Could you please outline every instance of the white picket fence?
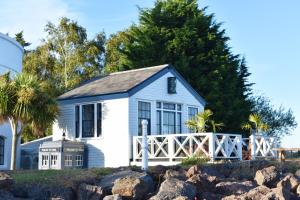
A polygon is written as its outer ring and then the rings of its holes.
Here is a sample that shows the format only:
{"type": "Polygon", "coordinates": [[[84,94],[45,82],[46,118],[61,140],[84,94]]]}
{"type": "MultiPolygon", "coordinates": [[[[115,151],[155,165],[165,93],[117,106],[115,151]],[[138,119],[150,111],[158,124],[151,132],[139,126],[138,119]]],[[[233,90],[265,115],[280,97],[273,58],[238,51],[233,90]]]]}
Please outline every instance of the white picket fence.
{"type": "MultiPolygon", "coordinates": [[[[186,134],[153,135],[147,136],[148,152],[148,159],[150,163],[153,162],[157,164],[175,164],[184,158],[196,155],[210,158],[213,161],[219,159],[235,159],[242,160],[243,145],[247,149],[251,149],[251,159],[260,158],[267,158],[276,157],[276,152],[272,149],[276,147],[276,141],[273,137],[257,136],[251,136],[250,139],[243,139],[241,135],[237,134],[211,133],[188,133],[186,134]]],[[[133,136],[133,165],[142,161],[142,136],[133,136]]]]}

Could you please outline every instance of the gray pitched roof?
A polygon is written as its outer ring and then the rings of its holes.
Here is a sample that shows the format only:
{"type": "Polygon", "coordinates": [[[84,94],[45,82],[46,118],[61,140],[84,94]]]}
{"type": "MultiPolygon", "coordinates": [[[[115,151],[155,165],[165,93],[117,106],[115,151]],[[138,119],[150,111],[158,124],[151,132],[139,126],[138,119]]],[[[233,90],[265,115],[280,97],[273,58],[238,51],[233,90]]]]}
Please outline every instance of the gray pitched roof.
{"type": "Polygon", "coordinates": [[[60,100],[76,98],[101,95],[116,93],[122,93],[127,92],[131,89],[145,81],[162,70],[168,67],[168,64],[151,67],[125,71],[121,72],[112,73],[108,75],[101,77],[96,78],[84,83],[78,87],[67,92],[58,97],[58,100],[60,100]]]}

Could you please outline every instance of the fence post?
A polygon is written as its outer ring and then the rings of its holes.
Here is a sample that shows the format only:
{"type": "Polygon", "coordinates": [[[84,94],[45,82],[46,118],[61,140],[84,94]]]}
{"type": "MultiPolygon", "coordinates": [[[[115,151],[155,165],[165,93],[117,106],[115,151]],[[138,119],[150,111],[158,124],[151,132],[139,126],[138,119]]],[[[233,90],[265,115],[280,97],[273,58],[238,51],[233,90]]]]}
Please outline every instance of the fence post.
{"type": "Polygon", "coordinates": [[[242,153],[243,149],[242,150],[243,143],[242,136],[240,135],[236,137],[238,137],[237,147],[239,160],[243,160],[243,151],[242,153]]]}
{"type": "Polygon", "coordinates": [[[209,154],[212,162],[214,161],[215,157],[215,137],[214,133],[208,133],[209,139],[209,154]]]}
{"type": "Polygon", "coordinates": [[[148,150],[147,133],[147,129],[148,121],[146,120],[142,120],[142,170],[145,170],[145,172],[148,168],[148,150]]]}
{"type": "Polygon", "coordinates": [[[174,155],[175,151],[174,142],[175,142],[173,136],[171,135],[166,136],[168,137],[168,149],[169,161],[172,162],[173,162],[174,155]]]}
{"type": "Polygon", "coordinates": [[[253,133],[250,137],[250,141],[249,145],[251,150],[251,159],[254,160],[256,159],[256,142],[255,144],[256,140],[255,136],[253,133]]]}

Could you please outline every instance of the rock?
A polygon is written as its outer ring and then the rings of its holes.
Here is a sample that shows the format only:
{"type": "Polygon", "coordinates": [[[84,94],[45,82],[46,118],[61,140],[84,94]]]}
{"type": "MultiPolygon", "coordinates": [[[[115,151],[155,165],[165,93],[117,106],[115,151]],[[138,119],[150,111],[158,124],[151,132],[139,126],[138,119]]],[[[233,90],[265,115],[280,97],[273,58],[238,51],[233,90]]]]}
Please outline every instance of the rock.
{"type": "Polygon", "coordinates": [[[104,197],[103,200],[122,200],[122,199],[121,195],[117,194],[113,195],[109,195],[104,197]]]}
{"type": "Polygon", "coordinates": [[[145,173],[134,172],[136,173],[134,173],[130,175],[116,180],[112,189],[112,194],[118,194],[122,196],[123,197],[134,199],[145,199],[146,196],[154,191],[154,183],[152,177],[145,173]]]}
{"type": "Polygon", "coordinates": [[[214,192],[215,190],[215,186],[217,183],[217,178],[215,176],[211,176],[204,174],[195,174],[186,181],[194,185],[197,189],[197,191],[202,192],[214,192]]]}
{"type": "Polygon", "coordinates": [[[273,188],[269,193],[265,195],[266,196],[261,199],[263,200],[285,200],[290,199],[290,192],[282,187],[276,187],[278,188],[273,188]]]}
{"type": "Polygon", "coordinates": [[[282,187],[289,191],[291,191],[296,192],[297,188],[298,187],[300,183],[299,180],[292,174],[290,173],[288,174],[281,180],[277,183],[277,187],[282,187]]]}
{"type": "Polygon", "coordinates": [[[233,195],[222,198],[222,200],[262,200],[267,194],[271,192],[271,191],[272,190],[265,186],[259,186],[255,188],[244,194],[240,195],[233,195]]]}
{"type": "Polygon", "coordinates": [[[300,185],[299,185],[296,190],[296,193],[299,197],[300,195],[300,185]]]}
{"type": "Polygon", "coordinates": [[[180,196],[178,197],[177,197],[173,200],[189,200],[188,197],[184,196],[180,196]]]}
{"type": "Polygon", "coordinates": [[[12,187],[14,183],[13,179],[7,174],[3,172],[0,172],[0,189],[3,190],[10,190],[12,187]]]}
{"type": "Polygon", "coordinates": [[[0,188],[0,200],[15,200],[14,196],[13,195],[13,194],[6,190],[1,190],[0,188]]]}
{"type": "Polygon", "coordinates": [[[279,178],[279,174],[275,167],[276,166],[271,166],[257,171],[255,177],[255,181],[256,181],[258,185],[264,185],[270,187],[274,187],[279,178]]]}
{"type": "Polygon", "coordinates": [[[105,195],[105,194],[101,187],[93,185],[89,185],[85,183],[83,183],[79,185],[77,195],[77,199],[80,200],[87,200],[85,199],[92,200],[97,200],[102,199],[105,195]]]}
{"type": "Polygon", "coordinates": [[[150,199],[153,200],[172,200],[178,197],[182,196],[186,197],[191,200],[193,200],[196,194],[196,188],[192,184],[184,182],[184,181],[173,178],[168,178],[170,179],[166,179],[161,185],[157,194],[150,199]]]}
{"type": "Polygon", "coordinates": [[[101,187],[106,194],[112,194],[112,188],[114,184],[115,181],[120,178],[133,175],[140,172],[137,172],[129,170],[123,170],[125,171],[121,171],[108,175],[104,176],[100,181],[100,182],[96,184],[97,186],[101,187]]]}
{"type": "Polygon", "coordinates": [[[216,185],[216,189],[217,193],[225,195],[233,195],[231,194],[239,195],[247,192],[254,188],[255,188],[256,185],[251,181],[235,182],[231,182],[227,181],[229,182],[221,182],[216,185]]]}
{"type": "Polygon", "coordinates": [[[185,176],[186,172],[182,169],[181,168],[178,170],[170,169],[165,172],[164,179],[176,178],[177,179],[185,181],[186,179],[186,174],[185,176]]]}
{"type": "Polygon", "coordinates": [[[193,165],[195,166],[190,167],[186,173],[186,177],[189,178],[199,173],[199,169],[197,165],[193,165]]]}
{"type": "Polygon", "coordinates": [[[295,176],[296,176],[300,178],[300,169],[299,169],[295,172],[295,176]]]}
{"type": "Polygon", "coordinates": [[[154,180],[159,182],[164,175],[167,169],[166,167],[161,165],[157,165],[157,166],[150,167],[148,171],[148,173],[152,176],[154,180]]]}
{"type": "Polygon", "coordinates": [[[208,200],[221,200],[223,197],[224,196],[219,194],[208,192],[202,192],[204,193],[200,193],[201,198],[199,199],[208,200]]]}

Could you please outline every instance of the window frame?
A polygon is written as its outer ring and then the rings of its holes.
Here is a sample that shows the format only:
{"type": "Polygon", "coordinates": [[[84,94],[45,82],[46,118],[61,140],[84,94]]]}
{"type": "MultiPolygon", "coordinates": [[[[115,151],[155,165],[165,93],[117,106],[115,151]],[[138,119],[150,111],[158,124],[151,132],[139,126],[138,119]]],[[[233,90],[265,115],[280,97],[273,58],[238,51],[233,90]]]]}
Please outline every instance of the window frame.
{"type": "Polygon", "coordinates": [[[64,155],[64,166],[67,167],[72,167],[73,165],[73,155],[67,154],[68,155],[64,155]]]}
{"type": "Polygon", "coordinates": [[[97,139],[102,138],[103,134],[102,132],[103,116],[103,102],[84,102],[86,103],[75,104],[74,109],[75,114],[74,116],[74,120],[75,138],[78,139],[89,139],[93,138],[97,139]],[[93,105],[93,135],[89,135],[85,136],[82,134],[84,133],[83,128],[83,107],[87,105],[93,105]],[[99,107],[101,108],[101,112],[98,112],[99,107]],[[77,108],[79,112],[77,116],[77,114],[76,111],[77,108]],[[79,124],[77,126],[77,121],[79,120],[79,124]],[[76,133],[78,130],[78,135],[76,135],[76,133]],[[100,133],[98,130],[100,127],[100,133]],[[97,124],[100,122],[100,125],[97,124]]]}
{"type": "MultiPolygon", "coordinates": [[[[199,108],[195,106],[188,106],[188,120],[192,119],[194,117],[196,117],[194,116],[199,112],[199,108]],[[190,111],[191,109],[195,109],[197,111],[195,112],[197,113],[193,114],[193,117],[191,113],[190,115],[190,111]]],[[[194,133],[198,132],[194,130],[195,129],[188,128],[189,132],[194,133]]]]}
{"type": "Polygon", "coordinates": [[[4,165],[5,163],[5,137],[1,136],[0,137],[0,165],[4,165]]]}
{"type": "Polygon", "coordinates": [[[158,113],[160,113],[160,123],[159,123],[157,118],[156,121],[157,119],[156,126],[157,126],[157,130],[161,130],[158,133],[159,135],[164,134],[177,134],[182,133],[182,129],[183,109],[183,104],[179,103],[172,102],[156,101],[156,117],[158,117],[158,113]],[[174,126],[174,133],[168,132],[169,133],[164,133],[164,125],[165,127],[164,120],[164,113],[169,113],[167,114],[173,113],[174,115],[174,125],[168,125],[168,130],[170,126],[174,126]],[[178,118],[180,118],[180,122],[178,124],[178,118]]]}
{"type": "Polygon", "coordinates": [[[82,167],[83,165],[83,156],[81,155],[75,155],[75,166],[78,167],[82,167]],[[81,159],[78,159],[79,158],[81,159]]]}
{"type": "Polygon", "coordinates": [[[152,106],[150,101],[143,100],[139,100],[137,104],[137,116],[138,132],[138,136],[142,136],[142,123],[141,125],[142,120],[146,120],[148,121],[147,132],[148,135],[151,135],[151,114],[152,116],[151,111],[151,106],[152,106]],[[140,116],[140,111],[147,112],[149,112],[149,118],[141,117],[140,116]],[[149,106],[149,110],[140,110],[140,104],[142,108],[142,103],[150,105],[149,106]]]}

